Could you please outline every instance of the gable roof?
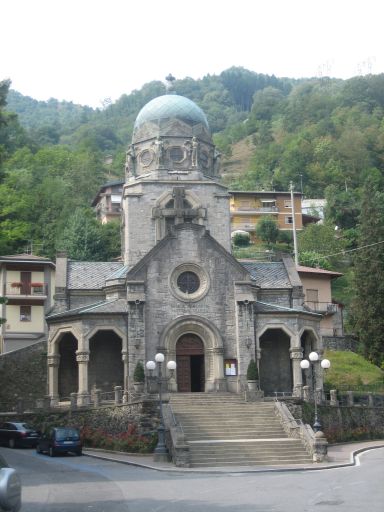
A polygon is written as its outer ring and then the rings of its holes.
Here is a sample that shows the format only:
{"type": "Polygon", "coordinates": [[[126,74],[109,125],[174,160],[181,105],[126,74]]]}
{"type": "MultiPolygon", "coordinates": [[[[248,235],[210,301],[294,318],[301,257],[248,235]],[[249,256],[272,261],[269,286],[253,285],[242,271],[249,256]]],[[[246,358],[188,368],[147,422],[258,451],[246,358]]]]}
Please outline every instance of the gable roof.
{"type": "Polygon", "coordinates": [[[184,223],[172,226],[172,230],[162,239],[139,261],[129,270],[129,277],[133,276],[139,272],[153,257],[156,254],[173,239],[177,237],[177,232],[184,230],[203,231],[203,237],[207,238],[213,245],[218,252],[240,271],[244,273],[244,278],[248,278],[247,273],[247,269],[213,237],[209,233],[205,226],[200,225],[193,223],[184,223]]]}
{"type": "Polygon", "coordinates": [[[126,300],[119,298],[120,299],[105,300],[83,306],[62,312],[56,313],[51,314],[47,316],[47,320],[61,319],[67,317],[80,316],[92,314],[123,314],[127,313],[128,309],[126,300]]]}
{"type": "Polygon", "coordinates": [[[343,275],[342,273],[326,270],[324,269],[311,267],[303,266],[298,265],[296,268],[298,273],[313,274],[328,276],[332,279],[335,278],[339,277],[343,275]]]}
{"type": "Polygon", "coordinates": [[[77,289],[90,289],[101,290],[105,285],[105,281],[113,275],[122,270],[124,266],[123,262],[89,262],[73,261],[69,260],[68,264],[67,285],[68,289],[76,290],[77,289]]]}
{"type": "Polygon", "coordinates": [[[242,265],[251,275],[252,280],[261,288],[279,289],[284,288],[292,289],[292,286],[286,268],[283,262],[263,262],[239,260],[242,265]]]}
{"type": "Polygon", "coordinates": [[[256,301],[255,306],[257,313],[284,313],[289,314],[287,313],[298,314],[296,313],[311,315],[311,316],[322,317],[322,315],[318,313],[312,312],[305,308],[292,308],[276,304],[272,304],[259,301],[256,301]]]}
{"type": "Polygon", "coordinates": [[[55,267],[55,264],[48,258],[40,256],[32,255],[34,254],[22,253],[24,254],[8,255],[0,256],[0,262],[25,263],[29,263],[33,264],[35,263],[42,264],[46,264],[55,267]]]}

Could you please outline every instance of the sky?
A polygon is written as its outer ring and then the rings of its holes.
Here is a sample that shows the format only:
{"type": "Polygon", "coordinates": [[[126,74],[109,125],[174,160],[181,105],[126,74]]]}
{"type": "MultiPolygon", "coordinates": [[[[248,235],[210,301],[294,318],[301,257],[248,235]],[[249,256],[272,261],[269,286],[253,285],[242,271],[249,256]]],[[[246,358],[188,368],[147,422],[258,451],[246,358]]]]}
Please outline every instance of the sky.
{"type": "Polygon", "coordinates": [[[241,66],[258,73],[293,78],[321,76],[344,78],[371,73],[376,74],[384,72],[384,59],[382,30],[384,6],[380,0],[108,0],[3,0],[1,4],[0,47],[0,80],[8,78],[12,81],[11,88],[38,100],[58,99],[101,108],[106,99],[114,101],[153,80],[163,81],[169,73],[179,79],[187,77],[198,79],[208,74],[218,74],[232,66],[241,66]]]}

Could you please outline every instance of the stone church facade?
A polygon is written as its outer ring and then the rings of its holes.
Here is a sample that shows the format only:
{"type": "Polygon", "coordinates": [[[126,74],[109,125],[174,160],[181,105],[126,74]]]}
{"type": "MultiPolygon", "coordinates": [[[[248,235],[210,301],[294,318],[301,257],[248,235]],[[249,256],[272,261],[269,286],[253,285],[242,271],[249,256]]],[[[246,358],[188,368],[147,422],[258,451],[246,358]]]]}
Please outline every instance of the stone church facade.
{"type": "Polygon", "coordinates": [[[122,203],[122,262],[78,262],[68,260],[64,254],[58,255],[56,266],[55,310],[48,316],[49,334],[48,345],[49,393],[53,402],[65,399],[72,393],[78,393],[78,404],[87,404],[92,388],[110,392],[115,385],[129,391],[133,383],[133,375],[137,362],[152,360],[157,352],[165,353],[165,361],[175,360],[177,364],[176,377],[172,392],[205,392],[228,391],[236,393],[245,390],[247,366],[252,358],[258,361],[261,389],[270,396],[282,393],[300,395],[304,383],[300,362],[312,350],[323,351],[319,326],[321,316],[303,307],[303,287],[292,259],[288,257],[276,262],[237,261],[231,253],[229,193],[218,180],[220,157],[213,143],[205,114],[196,104],[184,97],[168,94],[154,99],[143,108],[136,119],[132,141],[127,151],[126,172],[122,203]]]}

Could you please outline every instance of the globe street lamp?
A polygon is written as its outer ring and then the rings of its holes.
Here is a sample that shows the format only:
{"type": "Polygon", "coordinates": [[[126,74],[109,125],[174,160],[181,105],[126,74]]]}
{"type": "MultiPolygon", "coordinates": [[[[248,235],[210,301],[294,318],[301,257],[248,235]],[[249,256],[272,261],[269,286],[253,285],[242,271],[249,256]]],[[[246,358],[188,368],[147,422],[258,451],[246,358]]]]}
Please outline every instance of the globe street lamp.
{"type": "MultiPolygon", "coordinates": [[[[156,379],[158,387],[159,397],[160,423],[157,430],[158,432],[158,442],[156,447],[154,451],[154,456],[155,460],[160,461],[168,461],[168,451],[166,447],[165,440],[165,430],[163,413],[162,392],[162,383],[163,379],[162,370],[162,364],[164,363],[165,357],[163,353],[157,353],[155,356],[155,361],[150,360],[146,363],[146,367],[151,376],[157,365],[158,369],[156,379]]],[[[172,374],[176,368],[176,361],[169,361],[167,364],[167,368],[172,374]]]]}
{"type": "MultiPolygon", "coordinates": [[[[307,370],[311,367],[312,392],[314,401],[315,413],[315,418],[313,426],[314,433],[320,431],[322,427],[318,417],[317,404],[316,376],[315,365],[319,364],[319,354],[313,351],[309,354],[308,359],[304,359],[300,362],[300,366],[303,370],[307,370]]],[[[320,365],[323,370],[330,368],[331,364],[328,359],[321,359],[320,365]]]]}

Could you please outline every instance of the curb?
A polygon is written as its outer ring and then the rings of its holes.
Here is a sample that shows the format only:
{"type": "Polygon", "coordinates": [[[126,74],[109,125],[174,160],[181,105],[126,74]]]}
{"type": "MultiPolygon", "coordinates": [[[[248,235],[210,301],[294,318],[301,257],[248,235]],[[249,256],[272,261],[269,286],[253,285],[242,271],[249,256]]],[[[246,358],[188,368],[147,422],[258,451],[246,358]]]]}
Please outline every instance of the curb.
{"type": "Polygon", "coordinates": [[[358,458],[360,454],[370,450],[384,448],[384,444],[368,446],[354,450],[350,454],[350,461],[337,463],[319,463],[324,465],[305,466],[275,467],[257,467],[253,466],[248,468],[230,468],[224,467],[215,469],[191,468],[181,468],[174,466],[167,467],[148,464],[141,462],[136,462],[132,459],[128,460],[113,457],[113,454],[127,456],[125,452],[105,452],[93,450],[90,453],[87,449],[83,454],[92,458],[100,459],[146,469],[163,472],[186,473],[221,474],[246,473],[268,473],[273,472],[277,473],[288,472],[313,471],[318,471],[341,468],[348,467],[352,467],[358,465],[358,458]]]}

